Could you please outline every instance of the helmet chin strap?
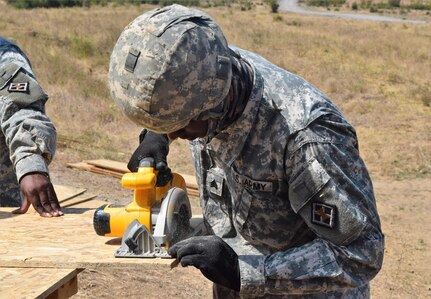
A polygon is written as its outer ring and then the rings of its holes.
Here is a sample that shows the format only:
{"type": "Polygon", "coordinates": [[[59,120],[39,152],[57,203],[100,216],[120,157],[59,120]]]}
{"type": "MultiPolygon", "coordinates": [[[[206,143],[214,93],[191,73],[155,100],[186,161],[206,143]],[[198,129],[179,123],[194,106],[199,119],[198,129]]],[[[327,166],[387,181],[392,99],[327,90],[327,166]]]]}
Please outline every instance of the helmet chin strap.
{"type": "Polygon", "coordinates": [[[225,129],[241,116],[246,106],[253,86],[253,79],[254,75],[252,67],[238,55],[231,56],[232,62],[232,77],[231,86],[228,94],[224,100],[217,106],[209,111],[205,111],[206,117],[204,118],[208,118],[208,128],[207,135],[210,139],[225,129]]]}

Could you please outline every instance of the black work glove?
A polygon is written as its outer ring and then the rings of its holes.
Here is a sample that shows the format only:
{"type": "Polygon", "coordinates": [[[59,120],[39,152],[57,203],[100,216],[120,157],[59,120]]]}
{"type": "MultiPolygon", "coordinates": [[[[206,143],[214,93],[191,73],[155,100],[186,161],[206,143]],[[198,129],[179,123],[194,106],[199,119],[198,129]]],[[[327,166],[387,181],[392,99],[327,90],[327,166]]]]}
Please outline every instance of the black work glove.
{"type": "Polygon", "coordinates": [[[200,270],[204,276],[215,283],[237,291],[240,291],[240,273],[239,269],[238,256],[230,246],[219,237],[213,235],[211,236],[199,236],[180,241],[168,249],[168,254],[177,259],[183,267],[188,266],[194,266],[200,270]]]}
{"type": "Polygon", "coordinates": [[[171,171],[167,164],[167,156],[169,152],[169,141],[167,135],[162,135],[151,132],[152,131],[143,130],[140,135],[140,144],[135,151],[131,157],[127,166],[130,171],[135,172],[138,170],[139,165],[140,161],[145,158],[150,157],[154,159],[154,167],[158,172],[156,186],[163,186],[167,184],[172,178],[171,171]]]}

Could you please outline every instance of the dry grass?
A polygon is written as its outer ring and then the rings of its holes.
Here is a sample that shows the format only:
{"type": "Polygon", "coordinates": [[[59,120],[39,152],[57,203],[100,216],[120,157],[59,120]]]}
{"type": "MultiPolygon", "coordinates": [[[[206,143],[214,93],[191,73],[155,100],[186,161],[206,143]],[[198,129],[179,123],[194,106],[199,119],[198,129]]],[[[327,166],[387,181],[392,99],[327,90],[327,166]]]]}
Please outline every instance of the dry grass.
{"type": "MultiPolygon", "coordinates": [[[[431,120],[431,54],[429,50],[431,39],[431,25],[413,25],[344,20],[288,14],[271,15],[268,8],[259,5],[250,11],[241,11],[237,8],[217,8],[205,9],[222,27],[230,43],[258,53],[285,69],[299,74],[330,96],[356,128],[359,136],[362,154],[373,176],[389,176],[399,178],[429,176],[431,172],[430,124],[431,120]]],[[[74,159],[85,159],[103,157],[126,161],[137,142],[138,128],[122,116],[109,97],[106,78],[110,52],[121,30],[134,18],[154,6],[132,6],[56,9],[15,10],[0,2],[0,29],[3,36],[20,44],[30,58],[39,80],[50,95],[47,110],[56,125],[61,136],[60,151],[74,159]]],[[[191,172],[186,142],[182,142],[177,146],[173,146],[171,162],[176,170],[191,172]]]]}

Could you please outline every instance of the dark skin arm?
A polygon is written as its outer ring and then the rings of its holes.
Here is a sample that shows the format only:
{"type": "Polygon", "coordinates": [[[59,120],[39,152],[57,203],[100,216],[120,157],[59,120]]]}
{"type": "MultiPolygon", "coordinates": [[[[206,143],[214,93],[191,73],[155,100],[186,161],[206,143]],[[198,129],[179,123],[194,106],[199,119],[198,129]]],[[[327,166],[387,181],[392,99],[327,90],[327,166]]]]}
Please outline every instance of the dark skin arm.
{"type": "Polygon", "coordinates": [[[20,181],[20,187],[23,197],[23,201],[21,207],[11,212],[14,214],[26,214],[31,204],[41,217],[56,217],[64,215],[62,211],[56,194],[49,177],[46,173],[37,173],[30,173],[23,176],[20,181]]]}

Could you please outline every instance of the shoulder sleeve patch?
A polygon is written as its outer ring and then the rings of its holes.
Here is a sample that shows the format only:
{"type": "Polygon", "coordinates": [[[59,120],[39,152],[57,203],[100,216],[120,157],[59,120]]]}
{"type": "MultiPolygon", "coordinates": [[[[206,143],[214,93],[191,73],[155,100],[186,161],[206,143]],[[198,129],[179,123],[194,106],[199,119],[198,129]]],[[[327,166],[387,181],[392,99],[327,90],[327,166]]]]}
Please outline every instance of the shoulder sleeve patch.
{"type": "Polygon", "coordinates": [[[313,159],[296,179],[294,180],[289,189],[289,199],[293,210],[301,216],[311,230],[321,237],[332,242],[337,245],[343,245],[348,244],[359,237],[359,236],[367,224],[367,217],[364,211],[365,207],[361,205],[355,198],[355,194],[350,194],[345,190],[343,186],[339,186],[336,181],[332,180],[324,168],[317,160],[313,159]]]}
{"type": "Polygon", "coordinates": [[[312,223],[326,227],[333,228],[334,226],[336,214],[336,209],[334,206],[323,204],[324,203],[313,202],[312,205],[312,210],[311,221],[312,223]]]}
{"type": "Polygon", "coordinates": [[[10,63],[0,71],[0,95],[16,103],[21,106],[27,106],[39,100],[43,100],[46,101],[48,97],[42,89],[37,81],[33,77],[29,76],[25,70],[21,67],[14,63],[10,63]]]}
{"type": "Polygon", "coordinates": [[[289,190],[289,199],[292,207],[296,214],[315,194],[317,194],[330,179],[329,175],[327,173],[320,163],[315,159],[308,162],[308,166],[303,170],[293,182],[289,190]]]}

